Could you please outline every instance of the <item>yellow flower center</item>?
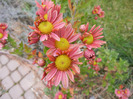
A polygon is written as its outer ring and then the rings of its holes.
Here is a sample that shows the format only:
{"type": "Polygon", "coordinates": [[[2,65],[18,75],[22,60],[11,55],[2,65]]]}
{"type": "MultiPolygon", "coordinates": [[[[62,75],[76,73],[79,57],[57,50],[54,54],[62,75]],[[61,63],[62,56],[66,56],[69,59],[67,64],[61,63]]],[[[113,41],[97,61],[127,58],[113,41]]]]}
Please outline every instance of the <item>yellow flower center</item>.
{"type": "Polygon", "coordinates": [[[43,9],[46,5],[42,5],[43,9]]]}
{"type": "Polygon", "coordinates": [[[3,34],[1,32],[0,35],[0,39],[3,38],[3,34]]]}
{"type": "Polygon", "coordinates": [[[57,68],[58,69],[62,71],[66,70],[70,67],[71,63],[71,59],[66,55],[61,55],[57,57],[55,61],[55,64],[57,68]]]}
{"type": "Polygon", "coordinates": [[[62,99],[62,95],[59,95],[58,99],[62,99]]]}
{"type": "Polygon", "coordinates": [[[125,90],[125,93],[127,93],[127,90],[125,90]]]}
{"type": "Polygon", "coordinates": [[[56,41],[55,44],[56,48],[58,48],[63,51],[63,50],[67,50],[69,47],[69,42],[64,38],[60,38],[60,41],[56,41]]]}
{"type": "Polygon", "coordinates": [[[50,34],[53,28],[53,26],[50,22],[46,21],[47,22],[41,22],[38,27],[39,29],[42,33],[43,34],[50,34]]]}
{"type": "Polygon", "coordinates": [[[98,62],[94,61],[93,65],[96,65],[97,63],[98,62]]]}
{"type": "Polygon", "coordinates": [[[93,35],[92,34],[88,34],[90,35],[86,37],[82,40],[84,41],[82,42],[87,41],[84,43],[91,44],[93,43],[93,35]]]}
{"type": "Polygon", "coordinates": [[[47,20],[48,15],[46,13],[44,16],[45,21],[46,20],[47,20]]]}
{"type": "Polygon", "coordinates": [[[120,94],[122,92],[119,91],[116,93],[120,94]]]}

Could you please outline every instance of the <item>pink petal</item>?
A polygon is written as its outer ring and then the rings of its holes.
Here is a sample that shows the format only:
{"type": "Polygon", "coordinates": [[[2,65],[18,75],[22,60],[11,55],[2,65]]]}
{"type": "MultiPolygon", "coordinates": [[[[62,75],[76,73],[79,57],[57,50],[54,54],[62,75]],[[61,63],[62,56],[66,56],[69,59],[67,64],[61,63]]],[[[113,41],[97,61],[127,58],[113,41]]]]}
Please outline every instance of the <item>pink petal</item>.
{"type": "Polygon", "coordinates": [[[104,28],[101,28],[94,33],[100,33],[103,29],[104,28]]]}
{"type": "Polygon", "coordinates": [[[83,55],[83,52],[79,52],[81,53],[77,53],[77,54],[70,57],[73,59],[77,59],[83,55]]]}
{"type": "Polygon", "coordinates": [[[43,7],[35,0],[36,4],[37,7],[39,8],[43,7]]]}
{"type": "Polygon", "coordinates": [[[55,57],[51,55],[47,55],[47,57],[48,57],[50,61],[54,62],[55,61],[55,57]]]}
{"type": "Polygon", "coordinates": [[[54,48],[49,48],[51,49],[47,50],[46,55],[52,54],[56,49],[54,48]]]}
{"type": "Polygon", "coordinates": [[[101,45],[107,43],[104,41],[100,40],[96,40],[92,43],[96,44],[100,44],[101,45]]]}
{"type": "Polygon", "coordinates": [[[47,74],[46,79],[46,81],[48,81],[52,79],[55,74],[56,74],[57,70],[58,69],[54,68],[47,74]]]}
{"type": "Polygon", "coordinates": [[[87,22],[85,32],[88,31],[89,22],[88,24],[87,22]]]}
{"type": "Polygon", "coordinates": [[[93,37],[95,37],[99,36],[103,34],[103,32],[99,33],[95,33],[94,32],[93,37]]]}
{"type": "Polygon", "coordinates": [[[75,61],[71,63],[75,64],[79,64],[80,65],[84,63],[81,62],[75,61]]]}
{"type": "Polygon", "coordinates": [[[71,81],[74,82],[74,76],[70,69],[67,71],[67,73],[71,81]]]}
{"type": "Polygon", "coordinates": [[[68,86],[68,78],[66,72],[63,72],[62,77],[62,83],[64,88],[67,88],[68,86]]]}
{"type": "Polygon", "coordinates": [[[75,64],[73,64],[71,68],[74,72],[80,74],[80,71],[79,67],[75,64]]]}
{"type": "Polygon", "coordinates": [[[94,33],[101,27],[99,26],[95,28],[92,32],[94,33]]]}
{"type": "Polygon", "coordinates": [[[71,57],[74,55],[76,54],[74,53],[78,53],[77,52],[79,48],[80,47],[76,47],[72,48],[72,49],[69,54],[70,58],[71,57]]]}
{"type": "Polygon", "coordinates": [[[98,36],[100,37],[95,37],[94,40],[103,38],[105,36],[98,36]]]}
{"type": "Polygon", "coordinates": [[[65,26],[65,23],[63,22],[59,23],[54,25],[54,29],[57,30],[65,26]]]}
{"type": "Polygon", "coordinates": [[[62,21],[60,20],[63,20],[63,14],[59,14],[58,18],[57,18],[53,24],[54,25],[62,21]]]}
{"type": "Polygon", "coordinates": [[[48,41],[45,41],[43,42],[44,46],[51,48],[55,48],[54,44],[48,41]]]}
{"type": "Polygon", "coordinates": [[[69,43],[70,43],[75,41],[79,38],[80,34],[75,34],[77,35],[73,35],[70,39],[69,41],[68,39],[69,43]]]}
{"type": "Polygon", "coordinates": [[[93,26],[90,30],[89,32],[93,32],[92,31],[95,27],[97,25],[93,25],[93,26]]]}
{"type": "Polygon", "coordinates": [[[57,17],[57,11],[55,11],[57,10],[53,11],[51,21],[53,23],[57,17]]]}
{"type": "Polygon", "coordinates": [[[51,37],[58,41],[60,41],[60,40],[59,36],[54,33],[51,33],[51,37]]]}
{"type": "Polygon", "coordinates": [[[72,33],[74,33],[74,31],[71,25],[72,24],[68,24],[68,26],[67,26],[65,31],[64,38],[68,38],[71,34],[72,36],[72,33]]]}
{"type": "Polygon", "coordinates": [[[48,13],[48,21],[51,22],[51,9],[48,13]]]}
{"type": "Polygon", "coordinates": [[[48,36],[46,35],[41,35],[40,40],[41,41],[47,40],[48,38],[48,36]]]}
{"type": "Polygon", "coordinates": [[[58,86],[60,82],[62,77],[62,73],[64,73],[62,71],[58,71],[56,75],[55,82],[55,86],[58,86]]]}

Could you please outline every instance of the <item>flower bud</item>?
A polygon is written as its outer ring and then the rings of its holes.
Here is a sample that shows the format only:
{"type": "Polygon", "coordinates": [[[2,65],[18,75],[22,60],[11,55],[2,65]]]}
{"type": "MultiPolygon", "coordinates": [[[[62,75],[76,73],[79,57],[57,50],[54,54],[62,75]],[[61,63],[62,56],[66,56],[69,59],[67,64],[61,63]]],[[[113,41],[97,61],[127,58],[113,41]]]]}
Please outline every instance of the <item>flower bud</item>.
{"type": "Polygon", "coordinates": [[[1,43],[5,45],[7,42],[6,40],[2,40],[1,43]]]}
{"type": "Polygon", "coordinates": [[[45,65],[45,60],[43,58],[39,58],[37,61],[37,64],[42,67],[45,65]]]}
{"type": "Polygon", "coordinates": [[[84,23],[83,25],[81,25],[79,29],[81,33],[82,31],[82,33],[85,32],[86,28],[85,24],[84,23]]]}
{"type": "Polygon", "coordinates": [[[30,32],[28,36],[28,42],[30,45],[38,42],[39,40],[39,35],[35,32],[30,32]]]}
{"type": "Polygon", "coordinates": [[[95,59],[96,55],[95,57],[95,52],[92,50],[88,50],[87,48],[84,52],[84,57],[88,60],[95,59]]]}
{"type": "Polygon", "coordinates": [[[97,20],[99,18],[97,16],[93,19],[97,20]]]}

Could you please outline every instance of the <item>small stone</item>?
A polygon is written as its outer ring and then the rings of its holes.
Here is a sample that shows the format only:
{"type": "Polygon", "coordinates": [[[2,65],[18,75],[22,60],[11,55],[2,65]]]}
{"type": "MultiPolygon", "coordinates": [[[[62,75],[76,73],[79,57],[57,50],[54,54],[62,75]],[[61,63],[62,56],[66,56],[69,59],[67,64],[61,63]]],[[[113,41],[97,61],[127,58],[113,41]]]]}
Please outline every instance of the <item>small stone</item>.
{"type": "Polygon", "coordinates": [[[16,82],[17,83],[21,78],[21,76],[18,71],[16,71],[12,73],[11,76],[15,83],[16,82]]]}
{"type": "Polygon", "coordinates": [[[9,92],[9,93],[13,99],[18,99],[23,93],[23,91],[19,85],[16,85],[10,89],[9,92]]]}
{"type": "Polygon", "coordinates": [[[8,76],[3,80],[2,81],[2,85],[4,86],[5,90],[7,90],[12,87],[14,83],[13,83],[12,79],[8,76]]]}
{"type": "Polygon", "coordinates": [[[25,66],[19,66],[18,70],[23,76],[27,74],[30,70],[30,68],[25,66]]]}
{"type": "Polygon", "coordinates": [[[25,99],[37,99],[34,94],[31,90],[28,90],[24,95],[25,99]]]}
{"type": "Polygon", "coordinates": [[[16,69],[20,64],[15,60],[11,60],[7,65],[10,71],[11,70],[12,71],[16,69]]]}
{"type": "Polygon", "coordinates": [[[45,95],[44,94],[43,99],[50,99],[45,95]]]}
{"type": "Polygon", "coordinates": [[[7,75],[8,77],[9,72],[8,68],[5,66],[3,66],[0,70],[0,79],[4,79],[7,75]]]}
{"type": "Polygon", "coordinates": [[[11,98],[8,93],[4,93],[6,94],[3,94],[0,98],[1,99],[11,99],[11,98]]]}
{"type": "Polygon", "coordinates": [[[17,99],[24,99],[24,97],[22,96],[17,99]]]}
{"type": "Polygon", "coordinates": [[[26,75],[27,76],[23,78],[20,83],[21,86],[25,91],[29,89],[35,82],[35,76],[33,72],[30,72],[30,73],[26,75]]]}
{"type": "Polygon", "coordinates": [[[0,64],[0,70],[2,67],[1,62],[0,64]]]}
{"type": "Polygon", "coordinates": [[[3,66],[4,65],[9,61],[9,60],[7,56],[3,55],[1,55],[0,60],[3,66]]]}

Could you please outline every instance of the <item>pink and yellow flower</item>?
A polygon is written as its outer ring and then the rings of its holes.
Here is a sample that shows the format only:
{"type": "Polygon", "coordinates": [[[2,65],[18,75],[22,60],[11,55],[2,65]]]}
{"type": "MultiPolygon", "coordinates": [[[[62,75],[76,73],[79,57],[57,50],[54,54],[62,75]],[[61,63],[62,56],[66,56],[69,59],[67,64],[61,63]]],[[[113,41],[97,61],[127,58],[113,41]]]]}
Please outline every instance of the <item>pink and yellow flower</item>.
{"type": "Polygon", "coordinates": [[[130,95],[130,90],[127,88],[123,90],[124,94],[124,96],[125,96],[129,97],[130,95]]]}
{"type": "Polygon", "coordinates": [[[99,26],[95,28],[96,25],[93,26],[89,31],[90,32],[87,32],[89,24],[90,23],[87,23],[86,28],[84,33],[81,37],[81,39],[85,46],[90,50],[93,48],[97,48],[102,47],[100,46],[104,44],[107,42],[100,40],[98,39],[100,39],[104,37],[105,36],[99,36],[103,34],[102,30],[104,29],[99,27],[101,26],[99,26]]]}
{"type": "Polygon", "coordinates": [[[49,10],[45,10],[45,11],[41,9],[40,10],[38,13],[39,13],[39,17],[38,18],[35,22],[34,25],[35,23],[35,27],[30,26],[30,28],[34,30],[34,31],[40,35],[40,39],[41,41],[48,40],[48,38],[52,38],[51,37],[57,40],[58,41],[60,41],[60,39],[54,32],[58,30],[63,27],[64,27],[65,23],[63,21],[63,15],[64,14],[60,13],[61,6],[57,5],[55,6],[49,10]]]}
{"type": "Polygon", "coordinates": [[[92,12],[92,14],[99,14],[102,10],[100,6],[98,5],[99,6],[95,6],[92,12]]]}
{"type": "Polygon", "coordinates": [[[47,54],[51,54],[55,56],[57,52],[61,50],[62,51],[68,50],[71,46],[75,45],[74,44],[70,44],[75,41],[79,38],[80,34],[75,34],[74,30],[71,25],[70,23],[69,25],[68,25],[65,27],[64,27],[58,31],[55,32],[55,33],[60,39],[60,41],[54,40],[56,39],[51,38],[46,41],[43,42],[44,45],[50,48],[47,52],[47,54]]]}
{"type": "Polygon", "coordinates": [[[97,15],[101,18],[103,18],[105,13],[106,12],[102,11],[97,15]]]}
{"type": "Polygon", "coordinates": [[[115,89],[115,93],[118,98],[119,96],[119,98],[123,96],[123,91],[121,90],[115,89]]]}
{"type": "Polygon", "coordinates": [[[67,88],[68,86],[68,75],[70,79],[73,83],[74,81],[74,76],[71,70],[71,68],[74,72],[79,74],[80,72],[80,70],[78,66],[76,65],[78,64],[82,64],[82,63],[78,61],[78,58],[82,56],[84,54],[80,51],[79,46],[75,46],[72,48],[68,48],[70,49],[66,51],[62,51],[58,52],[58,56],[55,57],[51,55],[46,55],[50,58],[48,59],[54,63],[49,64],[47,67],[46,72],[48,73],[46,77],[45,76],[45,81],[49,81],[48,82],[52,80],[52,81],[56,87],[57,86],[60,84],[61,80],[62,82],[62,84],[64,88],[67,88]]]}
{"type": "Polygon", "coordinates": [[[8,35],[7,32],[8,34],[8,32],[0,28],[0,41],[7,39],[8,35]]]}
{"type": "Polygon", "coordinates": [[[67,99],[66,95],[65,95],[60,91],[55,94],[55,98],[53,99],[67,99]]]}
{"type": "MultiPolygon", "coordinates": [[[[41,9],[45,10],[46,7],[48,10],[52,8],[53,6],[54,8],[54,2],[53,2],[50,0],[41,0],[41,4],[39,4],[36,0],[35,3],[36,1],[36,6],[41,9]]],[[[38,10],[36,14],[38,15],[38,10]]]]}
{"type": "Polygon", "coordinates": [[[4,23],[0,23],[0,29],[5,30],[7,29],[8,25],[4,23]]]}

